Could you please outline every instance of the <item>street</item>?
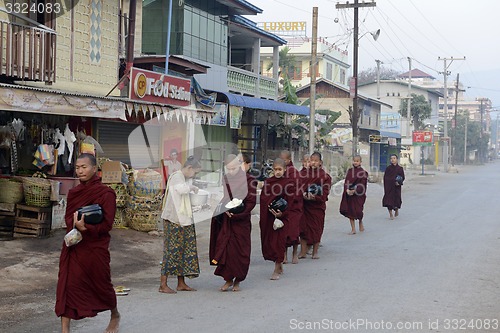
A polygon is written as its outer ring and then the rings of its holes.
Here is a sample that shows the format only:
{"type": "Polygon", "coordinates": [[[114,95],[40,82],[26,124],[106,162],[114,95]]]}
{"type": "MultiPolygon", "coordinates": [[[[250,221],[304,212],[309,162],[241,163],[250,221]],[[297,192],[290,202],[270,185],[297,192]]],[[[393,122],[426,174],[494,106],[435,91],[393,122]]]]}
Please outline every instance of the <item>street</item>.
{"type": "MultiPolygon", "coordinates": [[[[208,221],[197,224],[198,246],[201,269],[201,277],[186,282],[199,291],[170,295],[158,293],[162,239],[144,235],[118,245],[120,236],[135,231],[113,230],[112,249],[112,276],[115,285],[125,285],[131,288],[129,295],[118,297],[118,308],[122,316],[120,332],[280,332],[317,330],[355,332],[500,332],[500,226],[498,217],[500,213],[500,160],[486,165],[460,167],[460,173],[450,175],[434,170],[423,176],[413,170],[403,187],[403,203],[399,218],[389,220],[387,210],[381,207],[383,188],[381,184],[368,184],[367,202],[365,206],[365,232],[349,235],[349,221],[338,213],[339,190],[330,198],[319,260],[303,259],[297,265],[287,264],[280,281],[269,280],[274,264],[263,260],[260,250],[258,218],[254,216],[252,236],[252,261],[248,277],[241,285],[242,292],[219,292],[224,280],[213,275],[214,268],[208,265],[208,221]]],[[[17,279],[12,275],[13,259],[1,264],[0,273],[4,286],[0,288],[1,332],[59,332],[59,321],[53,311],[59,242],[50,241],[56,245],[47,246],[29,270],[20,270],[17,279]],[[22,283],[25,279],[45,285],[42,289],[33,286],[33,291],[22,283]],[[20,291],[14,292],[4,284],[19,284],[20,291]],[[44,274],[38,274],[36,266],[53,265],[44,269],[44,274]],[[36,301],[41,305],[34,310],[36,301]]],[[[109,310],[94,318],[71,322],[73,332],[102,332],[109,319],[109,310]]],[[[38,240],[0,242],[0,252],[14,254],[12,248],[38,240]]],[[[64,231],[55,234],[62,238],[64,231]]],[[[168,284],[176,285],[172,278],[168,284]]]]}

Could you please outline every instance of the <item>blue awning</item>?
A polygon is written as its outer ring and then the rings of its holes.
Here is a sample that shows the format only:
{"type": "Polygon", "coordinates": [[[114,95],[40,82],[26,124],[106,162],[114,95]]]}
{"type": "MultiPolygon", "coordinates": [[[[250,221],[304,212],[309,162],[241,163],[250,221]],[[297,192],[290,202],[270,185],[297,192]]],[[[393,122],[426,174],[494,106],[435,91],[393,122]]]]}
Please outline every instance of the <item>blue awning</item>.
{"type": "Polygon", "coordinates": [[[271,111],[283,112],[291,114],[304,115],[308,116],[310,114],[309,107],[290,104],[276,101],[272,100],[268,100],[252,97],[239,95],[231,93],[221,92],[226,96],[228,100],[230,105],[239,106],[254,109],[266,110],[271,111]]]}
{"type": "Polygon", "coordinates": [[[393,138],[400,139],[401,137],[401,135],[399,133],[386,131],[380,131],[380,135],[383,137],[393,138]]]}

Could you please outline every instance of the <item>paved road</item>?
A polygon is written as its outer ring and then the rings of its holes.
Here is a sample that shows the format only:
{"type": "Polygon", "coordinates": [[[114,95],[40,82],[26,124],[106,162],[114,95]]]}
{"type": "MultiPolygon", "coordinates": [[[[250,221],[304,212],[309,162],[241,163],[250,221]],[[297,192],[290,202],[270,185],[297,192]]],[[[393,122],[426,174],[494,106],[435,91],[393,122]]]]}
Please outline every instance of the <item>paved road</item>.
{"type": "MultiPolygon", "coordinates": [[[[223,281],[214,275],[206,256],[208,223],[198,224],[200,255],[202,275],[189,283],[199,291],[166,295],[157,293],[158,278],[154,276],[135,286],[129,296],[119,297],[119,308],[123,316],[121,332],[276,332],[309,331],[314,328],[343,332],[500,332],[500,201],[500,161],[483,166],[462,168],[459,174],[415,175],[406,182],[403,193],[403,206],[400,217],[393,221],[389,220],[387,211],[381,208],[382,186],[375,184],[369,184],[364,233],[351,236],[349,222],[338,214],[339,196],[331,198],[328,209],[328,217],[319,260],[304,259],[297,265],[286,265],[284,274],[278,282],[269,280],[274,264],[262,260],[259,243],[258,220],[254,220],[252,262],[247,280],[242,283],[242,291],[238,293],[217,291],[223,281]]],[[[101,332],[108,320],[108,312],[95,318],[72,323],[73,332],[101,332]]],[[[49,331],[58,331],[56,326],[49,331]]]]}

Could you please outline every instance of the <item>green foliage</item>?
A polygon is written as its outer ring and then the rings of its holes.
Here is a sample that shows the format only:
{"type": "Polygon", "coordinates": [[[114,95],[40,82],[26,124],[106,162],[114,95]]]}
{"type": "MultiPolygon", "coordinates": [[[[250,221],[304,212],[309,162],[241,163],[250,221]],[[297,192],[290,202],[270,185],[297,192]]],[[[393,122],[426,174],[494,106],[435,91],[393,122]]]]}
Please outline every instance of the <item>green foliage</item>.
{"type": "MultiPolygon", "coordinates": [[[[457,126],[454,128],[451,127],[451,122],[448,122],[448,128],[450,128],[450,133],[452,148],[453,158],[456,163],[462,162],[464,159],[465,129],[466,121],[468,116],[461,113],[457,115],[457,126]]],[[[481,136],[481,126],[480,122],[468,120],[467,123],[467,152],[475,150],[483,153],[484,157],[488,148],[488,143],[490,138],[489,134],[485,133],[481,136]]]]}
{"type": "MultiPolygon", "coordinates": [[[[424,125],[424,120],[429,119],[431,115],[432,108],[430,102],[422,95],[410,94],[412,95],[410,106],[411,122],[417,130],[422,129],[424,125]]],[[[407,115],[408,100],[404,99],[401,103],[399,111],[401,115],[406,117],[407,115]]]]}

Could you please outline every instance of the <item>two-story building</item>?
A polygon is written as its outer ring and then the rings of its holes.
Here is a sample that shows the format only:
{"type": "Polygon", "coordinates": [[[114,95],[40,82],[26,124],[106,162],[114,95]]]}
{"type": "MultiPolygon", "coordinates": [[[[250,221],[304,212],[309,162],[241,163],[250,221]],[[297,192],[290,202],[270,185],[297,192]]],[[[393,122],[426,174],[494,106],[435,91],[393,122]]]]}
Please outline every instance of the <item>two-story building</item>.
{"type": "MultiPolygon", "coordinates": [[[[321,77],[316,84],[316,110],[328,110],[334,112],[340,112],[340,116],[335,122],[336,126],[330,134],[332,143],[335,149],[350,155],[352,140],[352,127],[349,114],[349,108],[352,108],[353,100],[348,87],[331,82],[321,77]]],[[[381,108],[391,108],[391,105],[373,98],[366,94],[358,94],[359,100],[360,115],[358,123],[359,133],[359,152],[363,159],[368,162],[371,169],[376,170],[387,165],[388,161],[387,154],[381,154],[381,142],[372,138],[380,138],[380,122],[381,108]]],[[[310,98],[310,84],[297,88],[297,95],[302,101],[310,98]]],[[[393,145],[396,146],[396,140],[393,145]]]]}

